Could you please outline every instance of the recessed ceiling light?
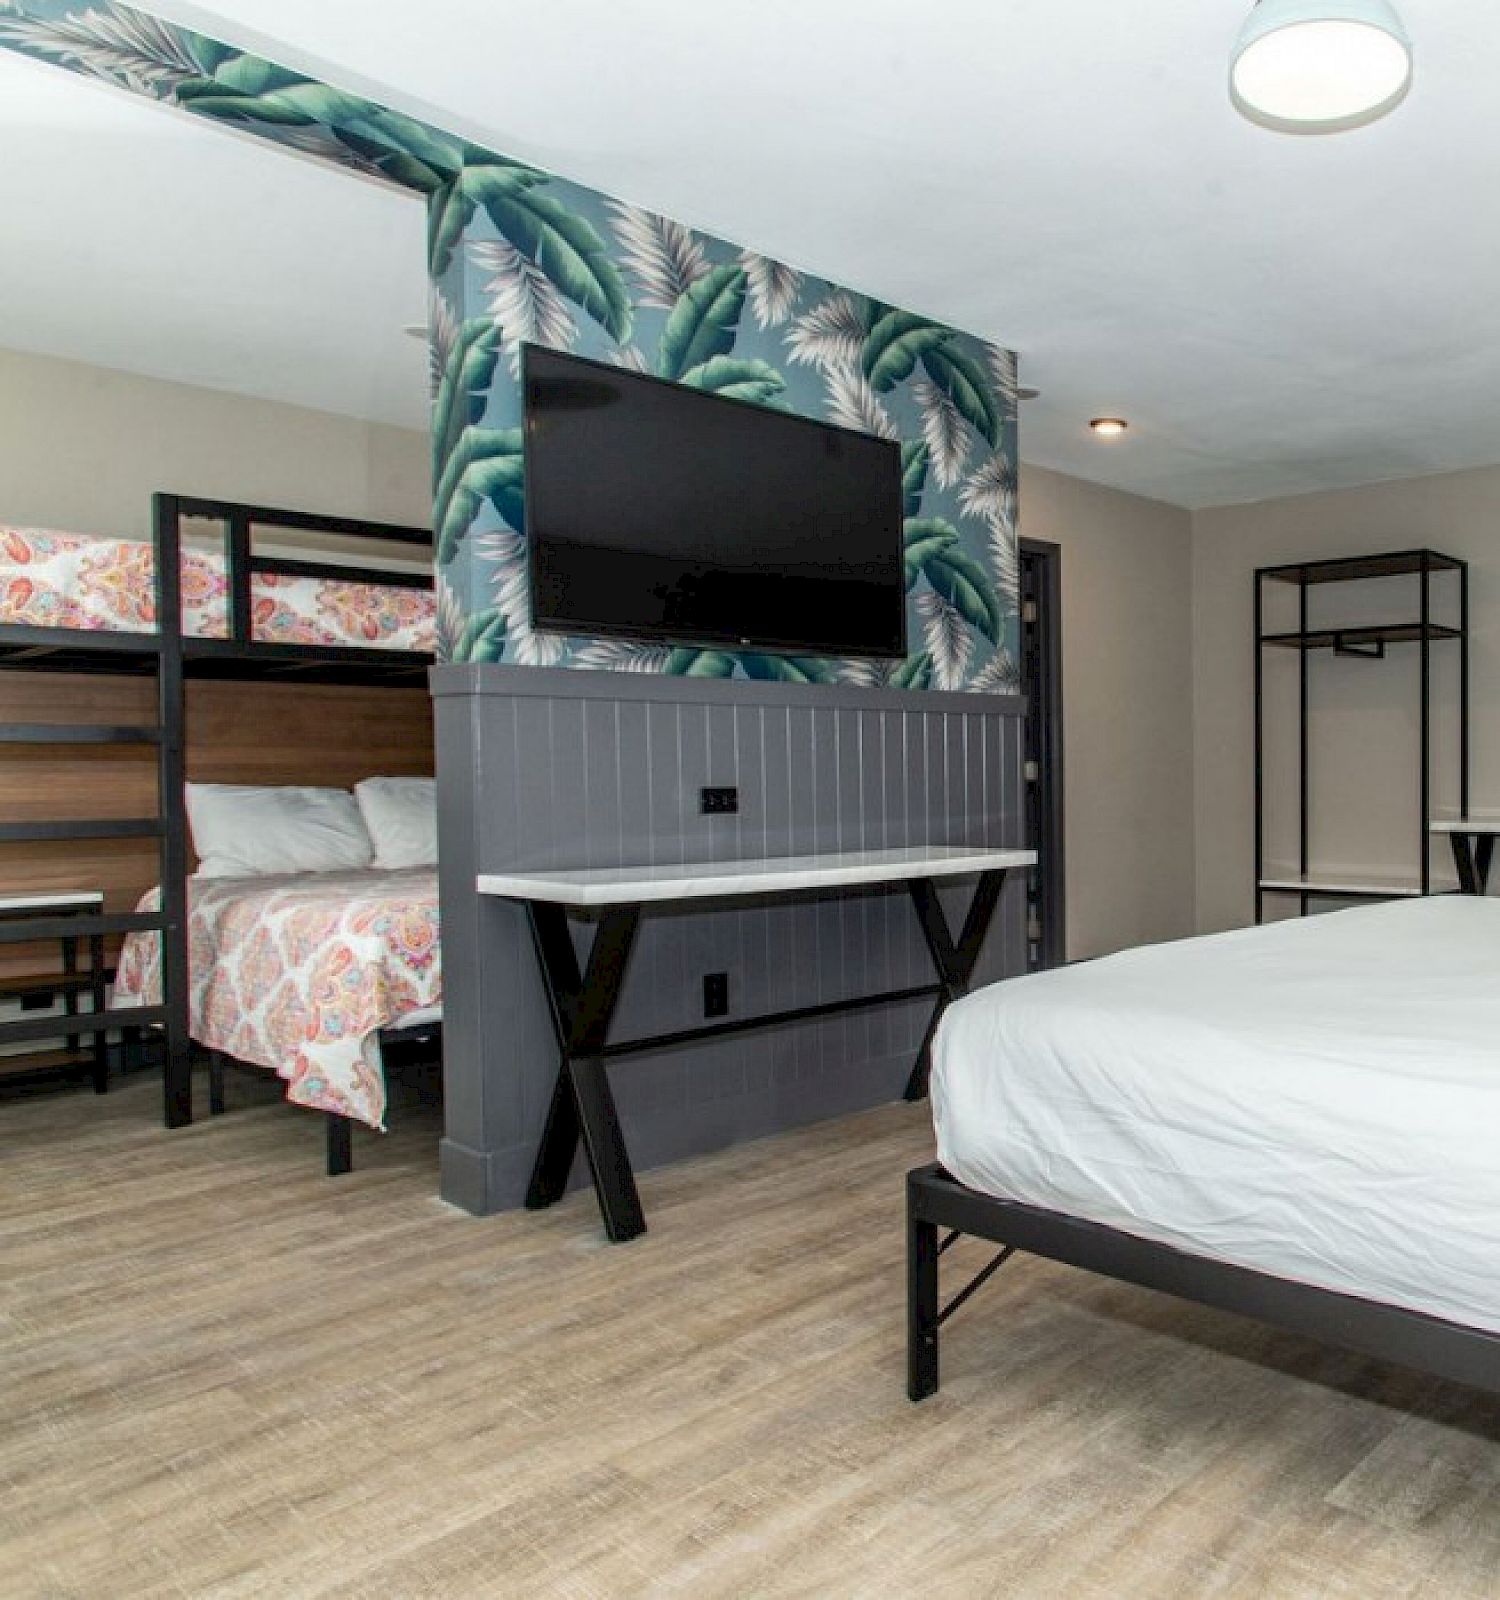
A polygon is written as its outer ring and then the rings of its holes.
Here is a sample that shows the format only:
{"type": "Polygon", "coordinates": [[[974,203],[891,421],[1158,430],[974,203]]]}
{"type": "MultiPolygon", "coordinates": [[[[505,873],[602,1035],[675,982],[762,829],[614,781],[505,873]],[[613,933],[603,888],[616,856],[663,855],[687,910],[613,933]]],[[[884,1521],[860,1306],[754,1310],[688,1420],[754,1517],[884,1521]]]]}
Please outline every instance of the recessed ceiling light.
{"type": "Polygon", "coordinates": [[[1338,132],[1371,123],[1394,109],[1406,95],[1412,79],[1412,47],[1399,16],[1389,0],[1259,0],[1236,41],[1231,60],[1231,99],[1248,119],[1278,131],[1302,133],[1338,132]]]}
{"type": "Polygon", "coordinates": [[[1104,437],[1116,437],[1125,433],[1128,429],[1129,423],[1123,419],[1114,417],[1099,417],[1091,420],[1089,427],[1098,435],[1104,437]]]}

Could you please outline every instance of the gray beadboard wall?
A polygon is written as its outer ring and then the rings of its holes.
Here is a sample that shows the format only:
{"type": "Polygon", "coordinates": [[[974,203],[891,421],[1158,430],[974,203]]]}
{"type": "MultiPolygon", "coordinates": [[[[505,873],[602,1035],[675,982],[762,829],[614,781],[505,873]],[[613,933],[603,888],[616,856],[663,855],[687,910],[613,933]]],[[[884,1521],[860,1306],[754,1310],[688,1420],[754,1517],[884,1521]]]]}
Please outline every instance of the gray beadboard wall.
{"type": "MultiPolygon", "coordinates": [[[[1021,771],[1022,699],[1014,696],[899,691],[482,665],[434,668],[445,990],[444,1198],[478,1214],[520,1205],[558,1062],[541,982],[520,907],[475,892],[479,871],[680,862],[930,843],[1022,845],[1021,771]],[[700,816],[701,787],[738,786],[738,815],[700,816]]],[[[647,909],[611,1037],[658,1033],[702,1024],[702,975],[728,972],[732,1017],[931,981],[932,969],[906,892],[881,890],[732,905],[647,909]]],[[[610,1076],[637,1169],[900,1097],[929,1012],[924,1001],[791,1025],[617,1062],[610,1076]]],[[[1012,874],[977,976],[984,981],[1024,969],[1024,885],[1012,874]]],[[[973,885],[945,890],[950,925],[957,926],[973,885]]],[[[574,932],[582,960],[592,929],[580,916],[574,932]]]]}

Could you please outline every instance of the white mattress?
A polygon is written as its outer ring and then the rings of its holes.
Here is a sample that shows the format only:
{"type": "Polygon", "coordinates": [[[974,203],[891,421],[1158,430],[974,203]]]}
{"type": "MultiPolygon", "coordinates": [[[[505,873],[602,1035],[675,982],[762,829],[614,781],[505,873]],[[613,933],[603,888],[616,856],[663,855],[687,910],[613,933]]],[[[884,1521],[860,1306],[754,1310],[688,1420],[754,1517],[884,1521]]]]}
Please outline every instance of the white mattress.
{"type": "Polygon", "coordinates": [[[941,1164],[970,1188],[1081,1217],[1221,1260],[1500,1332],[1500,900],[1446,896],[1321,915],[1139,950],[991,986],[952,1005],[935,1041],[932,1101],[941,1164]]]}

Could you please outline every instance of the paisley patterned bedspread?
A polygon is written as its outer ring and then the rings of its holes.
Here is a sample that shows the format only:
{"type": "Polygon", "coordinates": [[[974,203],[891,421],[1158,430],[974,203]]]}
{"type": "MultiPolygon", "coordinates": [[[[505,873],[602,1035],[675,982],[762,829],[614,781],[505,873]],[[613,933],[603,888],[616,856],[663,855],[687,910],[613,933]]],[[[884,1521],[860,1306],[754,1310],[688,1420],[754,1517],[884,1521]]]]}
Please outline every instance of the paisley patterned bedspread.
{"type": "MultiPolygon", "coordinates": [[[[190,880],[191,1033],[201,1044],[275,1071],[288,1082],[288,1099],[383,1127],[386,1097],[377,1030],[411,1013],[442,1003],[436,872],[428,868],[234,879],[190,880]]],[[[129,934],[121,955],[114,1001],[121,1006],[157,1003],[161,994],[160,943],[157,934],[129,934]]],[[[151,891],[140,908],[156,908],[159,891],[151,891]]]]}
{"type": "MultiPolygon", "coordinates": [[[[154,546],[145,542],[0,526],[0,623],[113,631],[155,631],[154,546]]],[[[432,591],[276,574],[252,574],[252,636],[257,642],[328,646],[358,646],[431,652],[436,633],[432,591]]],[[[197,637],[227,637],[228,587],[225,557],[221,548],[185,545],[182,554],[183,632],[197,637]]]]}

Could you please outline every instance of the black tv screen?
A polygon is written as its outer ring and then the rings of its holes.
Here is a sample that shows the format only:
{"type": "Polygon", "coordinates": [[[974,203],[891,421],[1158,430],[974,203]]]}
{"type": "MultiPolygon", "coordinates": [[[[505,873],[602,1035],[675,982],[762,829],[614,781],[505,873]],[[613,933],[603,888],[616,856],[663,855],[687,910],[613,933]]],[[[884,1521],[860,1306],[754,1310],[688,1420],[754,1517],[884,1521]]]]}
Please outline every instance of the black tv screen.
{"type": "Polygon", "coordinates": [[[892,657],[905,653],[900,454],[895,443],[532,345],[524,352],[526,512],[534,627],[548,631],[809,655],[892,657]]]}

